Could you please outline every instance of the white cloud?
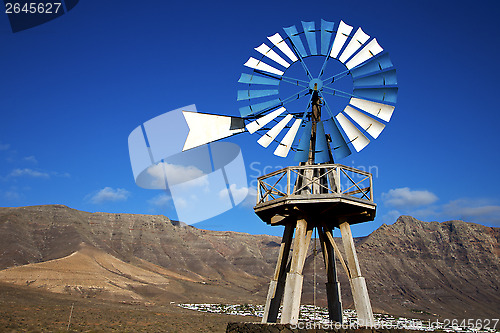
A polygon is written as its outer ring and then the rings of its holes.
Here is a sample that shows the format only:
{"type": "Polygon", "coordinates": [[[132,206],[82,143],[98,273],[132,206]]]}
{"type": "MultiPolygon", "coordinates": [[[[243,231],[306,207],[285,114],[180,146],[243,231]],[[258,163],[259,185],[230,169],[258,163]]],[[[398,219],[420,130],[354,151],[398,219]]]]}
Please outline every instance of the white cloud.
{"type": "Polygon", "coordinates": [[[37,158],[36,160],[35,156],[31,155],[31,156],[24,157],[23,160],[24,161],[36,164],[38,163],[37,158]]]}
{"type": "Polygon", "coordinates": [[[392,210],[382,216],[382,219],[383,223],[390,224],[394,223],[397,219],[399,217],[402,215],[398,210],[392,210]]]}
{"type": "Polygon", "coordinates": [[[189,187],[208,186],[208,181],[206,175],[203,171],[193,166],[184,166],[160,162],[160,163],[150,167],[146,172],[153,178],[151,181],[151,185],[156,188],[165,188],[165,176],[169,186],[184,184],[189,187]]]}
{"type": "Polygon", "coordinates": [[[496,205],[491,200],[485,199],[471,199],[464,198],[460,199],[454,200],[443,206],[443,213],[447,216],[451,216],[454,218],[471,222],[492,224],[496,225],[500,225],[500,205],[496,205]]]}
{"type": "Polygon", "coordinates": [[[443,216],[442,207],[443,206],[437,205],[430,205],[432,206],[423,207],[419,207],[421,208],[411,210],[409,213],[405,213],[405,215],[410,215],[413,217],[420,219],[434,220],[439,219],[443,216]]]}
{"type": "MultiPolygon", "coordinates": [[[[245,198],[248,193],[248,188],[244,187],[242,188],[238,188],[235,184],[231,184],[229,187],[232,196],[235,201],[239,202],[245,198]]],[[[224,189],[220,191],[219,192],[219,197],[223,199],[227,198],[229,196],[228,191],[228,189],[224,189]]]]}
{"type": "Polygon", "coordinates": [[[175,207],[178,209],[183,209],[188,207],[188,203],[185,199],[181,198],[175,198],[175,207]]]}
{"type": "Polygon", "coordinates": [[[386,193],[382,193],[382,198],[387,206],[391,206],[400,208],[413,207],[421,206],[431,204],[437,201],[438,197],[433,193],[429,191],[425,190],[412,190],[407,187],[402,188],[392,189],[386,193]]]}
{"type": "Polygon", "coordinates": [[[62,173],[53,171],[52,173],[51,171],[51,175],[58,177],[66,178],[70,178],[72,176],[67,172],[62,173]]]}
{"type": "Polygon", "coordinates": [[[49,173],[37,171],[29,168],[20,169],[18,168],[12,171],[7,177],[11,178],[15,177],[30,176],[28,177],[39,178],[50,178],[50,177],[49,173]]]}
{"type": "Polygon", "coordinates": [[[247,196],[249,194],[249,190],[247,187],[237,188],[236,184],[231,184],[230,186],[230,190],[232,195],[235,202],[240,202],[244,200],[247,196]]]}
{"type": "Polygon", "coordinates": [[[500,204],[490,199],[476,198],[462,198],[453,200],[441,205],[432,205],[413,207],[406,206],[398,210],[392,210],[382,216],[383,223],[392,223],[401,215],[409,215],[418,219],[426,221],[437,221],[458,220],[489,225],[500,226],[500,204]]]}
{"type": "Polygon", "coordinates": [[[105,202],[109,202],[126,201],[129,196],[130,196],[130,192],[124,189],[119,188],[115,189],[109,187],[105,187],[96,193],[92,195],[88,195],[86,198],[91,202],[95,204],[100,204],[105,202]]]}
{"type": "Polygon", "coordinates": [[[7,200],[10,201],[16,201],[20,199],[21,197],[21,196],[17,191],[13,190],[9,190],[5,192],[4,192],[2,196],[7,200]]]}
{"type": "Polygon", "coordinates": [[[36,170],[29,168],[16,168],[11,171],[8,175],[4,177],[0,177],[0,179],[6,181],[14,179],[23,177],[27,177],[43,179],[48,179],[52,177],[70,178],[72,176],[66,172],[62,173],[54,171],[42,171],[36,170]]]}
{"type": "Polygon", "coordinates": [[[10,144],[6,144],[0,143],[0,151],[7,150],[10,148],[10,144]]]}
{"type": "Polygon", "coordinates": [[[169,195],[165,193],[161,194],[160,194],[154,197],[148,201],[151,204],[157,207],[163,207],[161,208],[167,207],[169,206],[171,201],[172,201],[172,197],[169,195]]]}
{"type": "Polygon", "coordinates": [[[242,204],[243,207],[248,207],[252,208],[256,205],[257,201],[257,189],[256,189],[253,187],[249,187],[248,190],[248,194],[242,204]]]}
{"type": "MultiPolygon", "coordinates": [[[[236,205],[240,204],[246,207],[251,207],[255,206],[256,202],[257,194],[257,190],[252,187],[244,187],[238,188],[236,184],[230,184],[230,190],[236,205]]],[[[228,190],[224,189],[219,192],[219,197],[223,199],[228,197],[228,190]]]]}

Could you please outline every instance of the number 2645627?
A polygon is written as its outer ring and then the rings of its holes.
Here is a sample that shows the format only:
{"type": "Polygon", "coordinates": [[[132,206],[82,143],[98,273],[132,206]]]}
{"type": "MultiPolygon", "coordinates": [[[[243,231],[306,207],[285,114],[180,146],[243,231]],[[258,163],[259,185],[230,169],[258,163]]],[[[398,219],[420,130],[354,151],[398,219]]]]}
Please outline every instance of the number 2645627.
{"type": "Polygon", "coordinates": [[[61,8],[61,3],[53,2],[55,3],[38,3],[32,2],[34,3],[5,3],[5,13],[10,14],[18,14],[22,13],[27,14],[57,14],[61,8]]]}

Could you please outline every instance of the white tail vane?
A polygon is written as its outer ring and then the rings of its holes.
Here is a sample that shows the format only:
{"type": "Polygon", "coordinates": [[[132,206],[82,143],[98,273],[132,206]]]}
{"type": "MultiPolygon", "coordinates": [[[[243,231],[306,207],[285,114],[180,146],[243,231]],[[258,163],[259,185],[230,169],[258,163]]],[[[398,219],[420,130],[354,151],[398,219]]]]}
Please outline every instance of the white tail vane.
{"type": "Polygon", "coordinates": [[[351,98],[350,103],[351,105],[356,107],[383,120],[389,122],[394,111],[395,107],[390,105],[379,103],[357,98],[351,98]]]}
{"type": "Polygon", "coordinates": [[[359,52],[350,60],[347,62],[346,66],[349,70],[361,64],[367,60],[383,51],[383,49],[378,43],[376,39],[373,39],[359,52]]]}
{"type": "Polygon", "coordinates": [[[367,115],[349,106],[347,106],[344,110],[345,113],[358,124],[371,136],[376,139],[378,137],[385,127],[385,125],[381,123],[367,115]]]}
{"type": "Polygon", "coordinates": [[[264,43],[262,43],[259,47],[255,48],[255,50],[272,60],[284,67],[287,68],[291,65],[286,61],[268,46],[264,43]]]}
{"type": "Polygon", "coordinates": [[[302,120],[300,119],[295,119],[294,123],[293,124],[281,142],[277,147],[274,152],[274,156],[275,155],[282,157],[286,157],[288,155],[289,151],[290,150],[301,124],[302,120]]]}
{"type": "Polygon", "coordinates": [[[273,67],[267,64],[252,57],[250,57],[244,65],[245,66],[255,69],[264,71],[269,73],[276,74],[280,76],[281,76],[285,73],[284,72],[273,67]]]}
{"type": "Polygon", "coordinates": [[[260,145],[266,148],[268,147],[271,142],[272,142],[288,123],[293,117],[292,115],[288,114],[288,115],[272,128],[257,141],[260,145]]]}
{"type": "Polygon", "coordinates": [[[358,29],[347,46],[342,54],[339,58],[339,60],[343,63],[345,63],[347,59],[359,49],[370,37],[370,36],[364,33],[361,28],[358,28],[358,29]]]}
{"type": "Polygon", "coordinates": [[[197,147],[214,141],[240,133],[245,131],[243,119],[234,117],[209,114],[186,111],[182,111],[189,128],[189,132],[182,151],[197,147]]]}
{"type": "Polygon", "coordinates": [[[341,21],[339,25],[330,54],[330,57],[334,58],[338,58],[337,57],[339,53],[346,41],[353,28],[353,27],[346,24],[342,21],[341,21]]]}
{"type": "Polygon", "coordinates": [[[358,153],[360,151],[369,144],[370,140],[353,124],[340,112],[336,117],[336,118],[343,130],[349,139],[351,144],[352,144],[358,153]]]}
{"type": "Polygon", "coordinates": [[[247,125],[246,124],[246,128],[249,132],[251,134],[258,130],[264,126],[284,112],[287,110],[283,107],[280,107],[280,108],[252,122],[247,125]]]}
{"type": "Polygon", "coordinates": [[[289,47],[278,32],[274,35],[267,38],[282,52],[293,62],[296,62],[298,59],[294,53],[289,47]]]}

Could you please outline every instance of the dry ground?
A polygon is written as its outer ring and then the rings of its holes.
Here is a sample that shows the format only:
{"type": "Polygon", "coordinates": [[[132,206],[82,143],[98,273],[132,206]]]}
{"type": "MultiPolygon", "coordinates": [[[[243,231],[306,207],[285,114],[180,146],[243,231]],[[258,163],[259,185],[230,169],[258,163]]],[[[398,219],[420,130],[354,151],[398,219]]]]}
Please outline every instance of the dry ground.
{"type": "Polygon", "coordinates": [[[144,304],[131,304],[117,303],[90,298],[84,298],[61,294],[57,294],[22,286],[16,286],[0,283],[0,332],[67,332],[68,321],[72,304],[74,306],[69,332],[224,332],[228,322],[243,321],[259,321],[259,318],[253,317],[230,316],[219,314],[206,314],[181,308],[173,304],[144,306],[144,304]]]}

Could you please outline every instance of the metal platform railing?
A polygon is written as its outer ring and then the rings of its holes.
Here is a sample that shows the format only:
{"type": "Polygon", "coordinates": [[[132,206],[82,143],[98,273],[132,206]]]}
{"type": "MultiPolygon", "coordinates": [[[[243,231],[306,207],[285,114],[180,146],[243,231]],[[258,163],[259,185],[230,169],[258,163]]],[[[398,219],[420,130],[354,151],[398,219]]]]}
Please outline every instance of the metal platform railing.
{"type": "Polygon", "coordinates": [[[337,195],[348,196],[373,202],[373,191],[372,174],[368,172],[339,164],[323,164],[319,165],[293,166],[284,168],[265,175],[258,178],[258,192],[257,205],[282,198],[289,197],[309,195],[313,195],[316,197],[337,195]]]}

